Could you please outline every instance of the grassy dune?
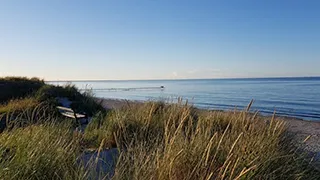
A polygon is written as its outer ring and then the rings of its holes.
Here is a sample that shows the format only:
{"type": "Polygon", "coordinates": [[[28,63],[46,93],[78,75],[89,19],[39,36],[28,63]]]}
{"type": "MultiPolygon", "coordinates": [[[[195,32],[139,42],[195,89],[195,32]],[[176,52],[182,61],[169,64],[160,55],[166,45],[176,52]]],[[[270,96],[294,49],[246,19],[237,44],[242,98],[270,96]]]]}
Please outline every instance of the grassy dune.
{"type": "Polygon", "coordinates": [[[7,131],[1,133],[0,138],[1,143],[0,148],[0,179],[77,179],[81,174],[81,167],[75,164],[77,156],[80,154],[79,138],[73,135],[70,127],[66,124],[62,125],[45,124],[41,125],[33,125],[23,128],[15,129],[9,132],[7,131]]]}
{"type": "Polygon", "coordinates": [[[21,98],[28,96],[35,93],[38,90],[43,86],[45,85],[44,81],[40,79],[36,78],[16,77],[5,77],[1,78],[0,76],[0,86],[1,90],[0,97],[0,104],[3,103],[8,102],[9,100],[21,98]]]}
{"type": "Polygon", "coordinates": [[[130,106],[109,113],[105,119],[98,123],[98,119],[90,124],[83,137],[91,140],[103,140],[99,143],[111,143],[115,141],[118,148],[122,149],[115,173],[114,179],[232,179],[320,179],[320,172],[312,166],[305,155],[298,153],[286,131],[286,127],[284,123],[275,119],[266,119],[250,114],[246,110],[242,112],[213,112],[197,110],[181,102],[177,104],[170,104],[150,102],[137,106],[130,106]]]}
{"type": "Polygon", "coordinates": [[[248,112],[249,108],[241,112],[237,111],[223,112],[199,110],[182,101],[175,104],[160,102],[149,102],[138,104],[128,104],[124,107],[106,112],[88,95],[79,93],[75,87],[57,87],[45,85],[41,87],[50,89],[50,93],[40,88],[22,99],[6,102],[0,108],[0,113],[16,112],[14,122],[29,116],[19,116],[27,111],[41,107],[43,102],[47,102],[53,106],[55,97],[60,96],[67,96],[76,102],[74,106],[92,113],[93,118],[83,133],[75,131],[75,127],[70,120],[51,115],[54,111],[46,111],[39,121],[27,123],[23,126],[19,124],[5,129],[0,135],[0,179],[85,179],[92,178],[103,179],[109,175],[96,172],[97,159],[93,159],[90,167],[86,167],[78,161],[86,149],[94,149],[99,153],[108,148],[117,147],[119,151],[119,155],[112,179],[232,179],[320,179],[320,172],[317,165],[309,157],[294,146],[295,142],[287,132],[285,123],[272,117],[266,118],[248,112]],[[69,94],[65,92],[74,92],[69,94]]]}
{"type": "Polygon", "coordinates": [[[63,120],[55,107],[60,104],[57,98],[64,97],[72,101],[71,108],[78,112],[81,112],[91,116],[98,112],[104,112],[103,107],[94,100],[89,92],[80,93],[76,87],[72,85],[57,86],[45,84],[44,81],[37,78],[13,77],[6,77],[4,78],[0,78],[0,85],[1,89],[0,98],[0,131],[4,130],[5,126],[11,123],[18,124],[15,122],[24,122],[21,124],[28,124],[40,121],[57,120],[63,120]]]}

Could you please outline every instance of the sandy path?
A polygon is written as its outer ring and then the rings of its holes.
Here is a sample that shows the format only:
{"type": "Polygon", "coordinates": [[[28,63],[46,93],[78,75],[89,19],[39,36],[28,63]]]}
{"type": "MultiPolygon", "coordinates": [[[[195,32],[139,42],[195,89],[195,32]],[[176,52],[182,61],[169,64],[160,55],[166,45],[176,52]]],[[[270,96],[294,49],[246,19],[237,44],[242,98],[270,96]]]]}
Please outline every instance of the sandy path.
{"type": "Polygon", "coordinates": [[[306,150],[313,152],[320,152],[320,122],[308,121],[291,118],[283,118],[286,122],[288,126],[288,131],[294,134],[295,139],[299,142],[303,143],[303,142],[308,136],[308,140],[304,143],[306,150]]]}

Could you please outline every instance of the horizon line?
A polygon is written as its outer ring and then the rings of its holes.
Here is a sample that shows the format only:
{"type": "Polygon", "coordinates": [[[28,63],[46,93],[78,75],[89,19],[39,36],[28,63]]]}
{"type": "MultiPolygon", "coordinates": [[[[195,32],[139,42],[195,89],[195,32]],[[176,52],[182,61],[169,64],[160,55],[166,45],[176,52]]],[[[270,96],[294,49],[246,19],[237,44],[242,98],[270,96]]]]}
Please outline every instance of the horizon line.
{"type": "Polygon", "coordinates": [[[320,76],[280,76],[278,77],[235,77],[217,78],[186,78],[168,79],[118,79],[120,80],[97,79],[85,80],[87,79],[79,80],[44,80],[47,82],[90,82],[107,81],[168,81],[187,80],[225,80],[250,79],[277,79],[284,78],[288,79],[297,78],[303,79],[301,78],[320,78],[320,76]]]}

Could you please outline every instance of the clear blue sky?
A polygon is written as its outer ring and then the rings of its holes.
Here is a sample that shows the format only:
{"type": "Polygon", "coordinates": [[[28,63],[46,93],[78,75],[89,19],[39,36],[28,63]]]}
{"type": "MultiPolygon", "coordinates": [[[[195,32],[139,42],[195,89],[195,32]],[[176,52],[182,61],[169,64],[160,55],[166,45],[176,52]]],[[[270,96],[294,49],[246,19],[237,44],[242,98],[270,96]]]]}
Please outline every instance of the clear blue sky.
{"type": "Polygon", "coordinates": [[[107,1],[81,0],[54,0],[50,1],[40,0],[2,0],[0,4],[0,76],[14,75],[25,76],[37,76],[50,80],[93,79],[159,79],[182,78],[217,78],[240,77],[320,76],[320,0],[289,0],[285,1],[277,0],[222,0],[198,1],[150,0],[146,1],[122,0],[107,1]]]}

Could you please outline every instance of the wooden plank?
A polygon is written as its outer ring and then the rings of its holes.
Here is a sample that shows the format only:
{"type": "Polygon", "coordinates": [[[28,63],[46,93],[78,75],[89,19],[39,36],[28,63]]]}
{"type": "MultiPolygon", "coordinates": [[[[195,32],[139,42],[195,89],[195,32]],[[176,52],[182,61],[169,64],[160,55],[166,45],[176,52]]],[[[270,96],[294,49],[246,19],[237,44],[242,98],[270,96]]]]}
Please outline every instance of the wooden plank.
{"type": "Polygon", "coordinates": [[[78,119],[82,118],[86,118],[86,115],[81,114],[77,113],[75,113],[75,115],[74,115],[73,111],[72,113],[70,112],[61,112],[62,115],[67,117],[75,119],[78,118],[78,119]],[[76,117],[74,116],[77,115],[76,116],[76,117]]]}
{"type": "Polygon", "coordinates": [[[61,114],[64,116],[75,119],[84,118],[86,118],[86,115],[78,113],[76,113],[70,108],[65,107],[61,106],[57,106],[57,109],[59,109],[61,114]]]}
{"type": "Polygon", "coordinates": [[[74,111],[70,108],[65,107],[61,106],[57,106],[57,109],[67,111],[73,112],[74,111]]]}

